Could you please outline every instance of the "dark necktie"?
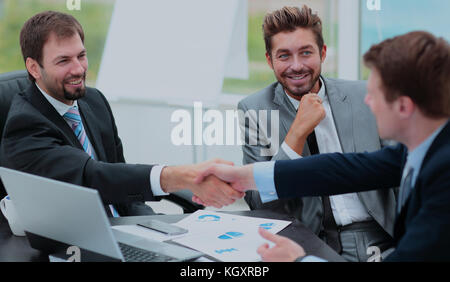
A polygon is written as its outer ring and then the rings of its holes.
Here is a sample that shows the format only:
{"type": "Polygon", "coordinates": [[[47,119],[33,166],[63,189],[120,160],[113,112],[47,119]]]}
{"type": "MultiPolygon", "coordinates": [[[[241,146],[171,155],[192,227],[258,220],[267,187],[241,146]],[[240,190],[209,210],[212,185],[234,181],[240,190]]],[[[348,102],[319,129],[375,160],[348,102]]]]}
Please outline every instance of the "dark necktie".
{"type": "MultiPolygon", "coordinates": [[[[338,228],[333,215],[329,196],[322,196],[323,210],[324,210],[323,219],[323,224],[324,232],[327,244],[338,253],[341,253],[342,249],[338,228]]],[[[314,130],[307,138],[307,142],[311,155],[319,154],[318,144],[316,138],[314,130]]]]}
{"type": "Polygon", "coordinates": [[[404,205],[405,205],[410,193],[412,189],[412,178],[414,170],[413,168],[409,168],[409,169],[400,187],[399,203],[398,204],[397,213],[399,214],[404,205]]]}

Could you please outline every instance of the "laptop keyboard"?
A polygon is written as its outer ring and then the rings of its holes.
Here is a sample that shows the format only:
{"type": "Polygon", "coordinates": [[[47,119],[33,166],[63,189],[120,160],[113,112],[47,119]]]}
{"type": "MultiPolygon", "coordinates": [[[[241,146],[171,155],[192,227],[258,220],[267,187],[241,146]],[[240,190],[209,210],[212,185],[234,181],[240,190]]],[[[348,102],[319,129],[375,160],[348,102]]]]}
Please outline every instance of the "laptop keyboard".
{"type": "Polygon", "coordinates": [[[160,262],[177,261],[177,259],[173,257],[171,257],[154,252],[138,248],[122,243],[119,242],[119,246],[126,262],[160,262]]]}

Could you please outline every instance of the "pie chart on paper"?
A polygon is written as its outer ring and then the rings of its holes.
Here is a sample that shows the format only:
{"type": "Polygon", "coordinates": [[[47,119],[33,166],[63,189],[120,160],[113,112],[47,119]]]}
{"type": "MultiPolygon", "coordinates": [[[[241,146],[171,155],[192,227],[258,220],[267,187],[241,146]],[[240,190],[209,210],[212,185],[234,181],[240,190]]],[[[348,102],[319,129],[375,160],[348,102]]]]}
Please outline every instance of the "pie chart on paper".
{"type": "Polygon", "coordinates": [[[202,215],[198,217],[198,221],[204,222],[213,221],[220,221],[220,216],[215,215],[205,214],[206,215],[202,215]]]}

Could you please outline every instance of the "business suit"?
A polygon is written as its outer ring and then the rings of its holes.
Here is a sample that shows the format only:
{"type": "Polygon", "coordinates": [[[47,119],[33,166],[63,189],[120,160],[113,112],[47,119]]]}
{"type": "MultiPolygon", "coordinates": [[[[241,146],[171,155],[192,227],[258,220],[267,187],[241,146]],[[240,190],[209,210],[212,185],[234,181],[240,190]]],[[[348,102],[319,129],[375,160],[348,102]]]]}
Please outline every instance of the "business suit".
{"type": "Polygon", "coordinates": [[[13,99],[5,126],[1,147],[2,165],[6,167],[83,186],[93,188],[98,190],[105,204],[114,204],[120,215],[130,215],[153,214],[152,210],[142,202],[146,201],[155,200],[150,188],[150,173],[152,166],[148,165],[135,165],[125,164],[121,140],[118,135],[113,115],[106,99],[97,89],[87,87],[85,97],[78,100],[78,105],[86,133],[97,155],[97,160],[93,160],[83,149],[79,141],[65,120],[48,101],[33,82],[28,89],[18,95],[13,99]]]}
{"type": "MultiPolygon", "coordinates": [[[[374,117],[364,102],[364,97],[366,93],[366,83],[326,78],[322,78],[333,116],[338,136],[343,152],[377,151],[381,146],[374,117]]],[[[278,110],[280,122],[279,131],[279,144],[283,142],[296,116],[296,110],[284,92],[282,85],[278,83],[274,83],[257,93],[246,98],[239,103],[238,108],[245,112],[249,110],[278,110]]],[[[247,192],[246,199],[252,209],[265,208],[287,213],[297,217],[318,235],[320,233],[323,214],[323,206],[320,197],[313,197],[278,200],[270,203],[262,204],[257,191],[247,192]]],[[[393,229],[396,201],[393,189],[358,193],[358,197],[370,215],[388,234],[393,235],[393,229]]],[[[261,156],[262,145],[253,146],[246,142],[243,148],[243,160],[244,164],[263,161],[276,160],[290,160],[287,154],[281,148],[271,157],[261,156]]],[[[241,126],[244,124],[246,140],[248,138],[248,130],[251,123],[247,120],[241,120],[241,126]]],[[[307,143],[305,145],[302,156],[309,156],[310,152],[307,143]]],[[[271,124],[271,116],[268,115],[267,124],[271,124]]]]}
{"type": "MultiPolygon", "coordinates": [[[[431,145],[425,156],[414,187],[396,219],[394,237],[396,249],[385,261],[450,261],[450,212],[450,158],[450,126],[448,122],[431,145]]],[[[275,163],[275,185],[279,197],[297,197],[327,195],[371,190],[375,187],[383,189],[399,185],[408,153],[406,147],[401,144],[394,147],[388,147],[374,153],[342,154],[328,154],[292,161],[280,161],[275,163]],[[301,179],[302,187],[291,185],[301,179]]]]}

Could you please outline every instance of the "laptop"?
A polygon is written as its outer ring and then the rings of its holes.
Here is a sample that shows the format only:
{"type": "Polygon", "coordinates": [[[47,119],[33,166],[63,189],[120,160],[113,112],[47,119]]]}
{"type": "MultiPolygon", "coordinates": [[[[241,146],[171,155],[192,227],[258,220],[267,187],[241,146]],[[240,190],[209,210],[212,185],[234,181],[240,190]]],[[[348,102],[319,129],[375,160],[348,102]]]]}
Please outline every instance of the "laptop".
{"type": "Polygon", "coordinates": [[[70,246],[77,246],[81,252],[81,261],[190,261],[202,256],[202,253],[181,246],[153,240],[112,229],[101,200],[98,191],[71,184],[0,167],[0,175],[6,189],[15,206],[16,210],[31,246],[35,248],[50,254],[56,253],[69,258],[66,252],[70,246]]]}

